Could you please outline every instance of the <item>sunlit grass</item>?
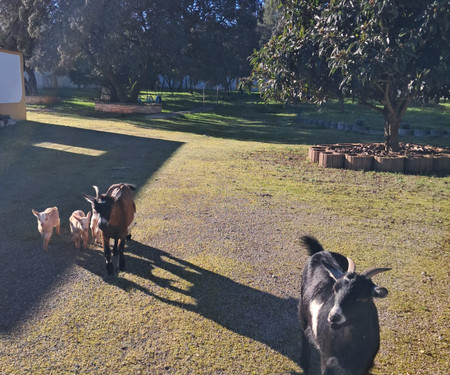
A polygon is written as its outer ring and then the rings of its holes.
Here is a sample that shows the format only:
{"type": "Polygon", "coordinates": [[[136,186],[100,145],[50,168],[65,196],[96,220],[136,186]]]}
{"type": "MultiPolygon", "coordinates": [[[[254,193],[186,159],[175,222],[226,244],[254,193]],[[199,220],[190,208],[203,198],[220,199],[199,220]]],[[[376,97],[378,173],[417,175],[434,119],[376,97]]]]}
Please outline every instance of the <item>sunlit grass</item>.
{"type": "Polygon", "coordinates": [[[100,156],[106,153],[106,151],[99,150],[88,148],[62,144],[55,143],[49,142],[42,142],[33,144],[34,147],[38,147],[47,149],[66,152],[78,154],[82,155],[95,156],[100,156]]]}

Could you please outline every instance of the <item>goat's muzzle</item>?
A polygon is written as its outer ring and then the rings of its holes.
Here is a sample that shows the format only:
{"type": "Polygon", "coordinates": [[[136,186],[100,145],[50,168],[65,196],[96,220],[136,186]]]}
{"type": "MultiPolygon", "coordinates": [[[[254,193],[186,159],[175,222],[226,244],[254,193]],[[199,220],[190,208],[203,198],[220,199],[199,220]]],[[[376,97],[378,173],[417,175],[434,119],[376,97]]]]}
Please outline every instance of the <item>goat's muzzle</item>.
{"type": "Polygon", "coordinates": [[[340,308],[333,307],[328,315],[328,322],[329,322],[332,329],[338,329],[344,324],[346,320],[340,308]]]}

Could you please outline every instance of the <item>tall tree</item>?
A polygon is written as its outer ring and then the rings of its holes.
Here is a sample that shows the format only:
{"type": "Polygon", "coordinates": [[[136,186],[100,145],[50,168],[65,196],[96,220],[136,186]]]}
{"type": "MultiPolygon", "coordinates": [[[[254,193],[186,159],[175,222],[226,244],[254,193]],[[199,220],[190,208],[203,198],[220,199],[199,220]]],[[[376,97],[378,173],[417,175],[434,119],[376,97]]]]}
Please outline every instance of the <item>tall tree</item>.
{"type": "Polygon", "coordinates": [[[51,16],[55,8],[55,2],[52,0],[2,0],[0,3],[0,47],[11,50],[21,52],[24,57],[24,69],[28,76],[26,88],[28,94],[37,94],[37,86],[34,71],[37,68],[51,70],[57,62],[55,54],[55,49],[48,48],[47,40],[51,32],[52,25],[51,16]]]}
{"type": "Polygon", "coordinates": [[[221,0],[215,1],[199,0],[191,2],[187,10],[189,45],[188,53],[193,66],[190,71],[200,78],[214,85],[221,84],[229,90],[230,80],[251,73],[247,58],[258,45],[259,37],[257,22],[261,16],[262,2],[258,0],[221,0]]]}
{"type": "Polygon", "coordinates": [[[60,0],[57,23],[61,26],[59,49],[62,65],[69,69],[75,59],[89,65],[100,83],[110,88],[113,100],[124,102],[135,101],[141,89],[149,82],[155,80],[158,64],[160,64],[168,45],[175,40],[170,37],[176,35],[180,20],[186,1],[164,0],[138,0],[133,1],[111,0],[60,0]]]}
{"type": "Polygon", "coordinates": [[[449,57],[450,51],[450,3],[446,0],[437,0],[426,2],[403,0],[330,0],[284,0],[283,33],[271,39],[264,47],[254,54],[252,59],[253,71],[251,78],[258,80],[261,92],[265,97],[280,100],[306,100],[320,102],[339,93],[358,98],[362,104],[371,106],[384,114],[385,146],[388,151],[399,150],[398,133],[399,126],[411,101],[437,99],[443,94],[447,95],[450,81],[449,57]],[[375,105],[376,101],[381,104],[381,108],[375,105]]]}
{"type": "Polygon", "coordinates": [[[231,78],[249,74],[250,69],[247,58],[258,43],[257,22],[262,5],[261,0],[89,0],[1,0],[0,5],[0,45],[24,52],[28,75],[33,78],[33,68],[39,67],[43,71],[67,73],[82,85],[88,82],[100,84],[110,89],[113,100],[124,102],[136,100],[140,90],[153,85],[158,74],[163,74],[170,82],[180,81],[187,75],[194,81],[202,80],[228,87],[231,78]]]}
{"type": "Polygon", "coordinates": [[[283,12],[282,5],[280,0],[268,0],[264,2],[263,11],[263,15],[262,20],[259,24],[262,45],[266,43],[270,40],[273,35],[279,35],[282,31],[282,16],[283,12]]]}

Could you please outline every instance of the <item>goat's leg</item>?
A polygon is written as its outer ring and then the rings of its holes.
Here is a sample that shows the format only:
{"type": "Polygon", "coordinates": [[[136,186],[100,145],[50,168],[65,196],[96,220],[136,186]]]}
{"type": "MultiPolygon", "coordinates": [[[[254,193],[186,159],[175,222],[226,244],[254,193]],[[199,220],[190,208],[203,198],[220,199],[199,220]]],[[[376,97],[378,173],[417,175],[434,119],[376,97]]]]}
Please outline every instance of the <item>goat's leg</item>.
{"type": "Polygon", "coordinates": [[[51,234],[46,233],[45,235],[44,233],[43,240],[43,249],[46,250],[48,249],[48,245],[51,237],[51,234]]]}
{"type": "Polygon", "coordinates": [[[114,239],[113,252],[113,256],[117,256],[118,255],[117,251],[118,243],[118,239],[116,238],[114,239]]]}
{"type": "Polygon", "coordinates": [[[124,246],[125,240],[123,239],[119,239],[119,261],[118,259],[119,266],[119,270],[123,271],[124,269],[125,271],[125,265],[124,250],[124,246]]]}
{"type": "Polygon", "coordinates": [[[307,375],[311,373],[311,352],[310,343],[306,333],[302,330],[301,352],[300,364],[303,370],[305,375],[307,375]]]}
{"type": "Polygon", "coordinates": [[[111,252],[109,244],[109,238],[108,238],[105,236],[103,236],[103,246],[104,254],[106,262],[106,268],[109,275],[112,275],[114,270],[114,267],[111,258],[111,252]]]}
{"type": "Polygon", "coordinates": [[[87,232],[83,234],[82,241],[82,248],[87,248],[88,240],[88,234],[87,232]]]}

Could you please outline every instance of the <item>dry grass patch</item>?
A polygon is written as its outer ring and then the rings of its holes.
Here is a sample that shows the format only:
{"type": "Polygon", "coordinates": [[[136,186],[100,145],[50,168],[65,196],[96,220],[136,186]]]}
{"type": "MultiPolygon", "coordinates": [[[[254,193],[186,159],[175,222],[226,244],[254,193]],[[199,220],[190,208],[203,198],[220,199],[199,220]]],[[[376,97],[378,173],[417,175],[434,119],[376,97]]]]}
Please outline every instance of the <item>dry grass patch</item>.
{"type": "Polygon", "coordinates": [[[0,198],[2,209],[12,218],[0,230],[3,237],[12,239],[0,245],[4,268],[0,278],[1,292],[10,310],[1,309],[0,370],[8,374],[105,373],[138,374],[299,374],[300,338],[296,313],[301,271],[307,257],[297,241],[305,233],[315,234],[327,248],[351,255],[360,271],[371,266],[392,266],[393,271],[376,277],[378,283],[390,291],[388,298],[378,303],[382,328],[381,348],[372,374],[448,374],[448,333],[448,283],[450,194],[448,177],[414,176],[319,169],[305,160],[308,145],[280,145],[240,141],[151,129],[122,122],[57,116],[50,113],[32,113],[28,123],[22,123],[0,140],[12,156],[1,161],[0,186],[8,188],[0,198]],[[126,252],[127,270],[113,278],[106,277],[101,249],[91,244],[88,250],[77,251],[69,241],[68,218],[73,208],[89,209],[80,192],[91,192],[91,184],[99,184],[102,190],[120,180],[138,184],[136,226],[126,252]],[[50,243],[50,250],[43,254],[31,209],[51,203],[59,205],[65,232],[50,243]],[[107,151],[105,156],[88,156],[35,148],[31,145],[39,140],[107,151]]]}

